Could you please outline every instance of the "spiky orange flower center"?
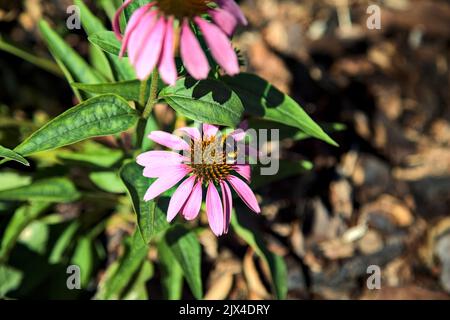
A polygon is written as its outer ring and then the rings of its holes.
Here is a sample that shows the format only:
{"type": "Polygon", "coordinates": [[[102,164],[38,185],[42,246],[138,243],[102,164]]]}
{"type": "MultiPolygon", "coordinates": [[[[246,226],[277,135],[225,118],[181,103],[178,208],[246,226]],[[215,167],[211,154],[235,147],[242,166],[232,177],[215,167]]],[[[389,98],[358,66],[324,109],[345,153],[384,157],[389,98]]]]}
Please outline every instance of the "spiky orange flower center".
{"type": "Polygon", "coordinates": [[[206,13],[209,7],[210,0],[157,0],[158,5],[159,9],[167,15],[172,15],[180,19],[186,17],[190,18],[196,16],[206,13]]]}
{"type": "Polygon", "coordinates": [[[217,183],[227,178],[227,177],[233,169],[233,162],[236,158],[236,152],[234,151],[227,153],[225,142],[226,141],[225,137],[219,138],[212,137],[201,141],[195,141],[191,142],[190,159],[191,161],[190,166],[194,175],[195,175],[205,183],[213,182],[217,183]]]}

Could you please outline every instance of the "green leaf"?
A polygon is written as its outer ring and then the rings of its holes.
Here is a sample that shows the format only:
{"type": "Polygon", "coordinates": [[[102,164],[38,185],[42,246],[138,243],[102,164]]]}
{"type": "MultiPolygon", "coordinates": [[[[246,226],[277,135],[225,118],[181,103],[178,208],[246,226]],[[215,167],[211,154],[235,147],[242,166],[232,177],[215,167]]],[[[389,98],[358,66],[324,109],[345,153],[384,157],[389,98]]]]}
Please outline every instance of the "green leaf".
{"type": "Polygon", "coordinates": [[[302,108],[301,106],[290,97],[280,91],[265,80],[255,75],[247,73],[242,73],[233,77],[226,76],[222,78],[225,82],[239,97],[244,105],[246,112],[262,118],[295,127],[303,131],[307,134],[311,136],[324,141],[337,147],[337,143],[330,138],[309,116],[302,108]]]}
{"type": "Polygon", "coordinates": [[[118,81],[124,81],[136,79],[136,76],[135,71],[128,58],[120,58],[115,55],[109,53],[105,53],[110,63],[113,73],[115,77],[118,81]]]}
{"type": "Polygon", "coordinates": [[[241,101],[236,94],[220,81],[212,79],[197,81],[192,78],[180,78],[174,87],[168,86],[160,92],[159,98],[164,100],[180,114],[197,121],[213,124],[235,127],[240,122],[244,109],[241,101]]]}
{"type": "Polygon", "coordinates": [[[80,147],[75,151],[69,150],[64,149],[58,152],[57,156],[61,159],[68,161],[73,161],[78,163],[96,166],[104,168],[110,168],[116,164],[119,163],[123,156],[123,152],[118,149],[111,149],[99,143],[92,141],[88,140],[79,144],[80,147]]]}
{"type": "Polygon", "coordinates": [[[5,297],[8,292],[15,290],[19,287],[23,278],[23,276],[22,272],[11,267],[4,265],[0,265],[0,299],[5,297]]]}
{"type": "Polygon", "coordinates": [[[7,52],[28,62],[36,66],[57,76],[61,76],[63,75],[57,64],[50,60],[46,58],[42,58],[34,55],[27,51],[21,49],[17,47],[12,44],[8,43],[2,39],[0,34],[0,50],[7,52]]]}
{"type": "MultiPolygon", "coordinates": [[[[105,59],[104,63],[107,69],[106,75],[110,77],[110,70],[114,75],[115,79],[120,80],[127,80],[135,78],[135,74],[127,58],[118,58],[119,51],[113,50],[115,53],[111,53],[103,48],[104,42],[111,42],[120,49],[121,45],[120,41],[118,41],[113,32],[108,31],[101,22],[84,4],[81,0],[75,1],[79,3],[81,12],[81,22],[89,37],[92,37],[92,48],[95,48],[94,52],[102,53],[103,57],[100,57],[100,61],[105,59]],[[100,37],[103,36],[107,38],[102,38],[96,39],[96,32],[100,37]]],[[[101,69],[97,68],[100,73],[105,74],[105,70],[101,69]]],[[[107,93],[114,93],[112,92],[104,92],[107,93]]],[[[107,1],[111,4],[111,1],[107,1]]]]}
{"type": "Polygon", "coordinates": [[[139,269],[146,257],[148,252],[148,247],[144,242],[138,232],[136,231],[132,237],[125,238],[125,250],[124,255],[120,258],[118,266],[113,269],[103,285],[104,287],[99,294],[99,298],[104,299],[119,299],[127,285],[129,284],[132,277],[139,269]]]}
{"type": "Polygon", "coordinates": [[[106,30],[105,26],[103,24],[99,18],[94,15],[91,11],[86,5],[83,0],[74,0],[74,4],[80,9],[80,14],[81,22],[82,24],[84,29],[88,35],[98,32],[106,30]]]}
{"type": "Polygon", "coordinates": [[[121,42],[120,42],[112,31],[102,31],[94,33],[88,37],[88,40],[92,43],[97,46],[105,52],[112,54],[116,56],[119,56],[121,48],[121,42]]]}
{"type": "Polygon", "coordinates": [[[93,137],[115,134],[126,130],[135,125],[138,119],[136,112],[128,104],[125,100],[115,95],[102,95],[88,100],[68,110],[49,122],[33,134],[15,149],[15,151],[25,156],[38,152],[54,149],[93,137]]]}
{"type": "Polygon", "coordinates": [[[113,71],[110,65],[110,63],[105,53],[100,49],[97,46],[91,45],[89,49],[89,51],[90,61],[93,67],[109,81],[113,81],[114,79],[113,71]]]}
{"type": "Polygon", "coordinates": [[[103,81],[102,77],[95,73],[82,57],[63,40],[49,25],[46,21],[43,20],[38,24],[43,37],[47,44],[53,56],[61,61],[64,66],[65,66],[76,81],[87,83],[98,83],[103,81]]]}
{"type": "Polygon", "coordinates": [[[201,272],[201,246],[195,234],[184,227],[180,225],[174,225],[165,233],[165,239],[175,258],[178,262],[182,270],[188,284],[193,294],[196,299],[202,299],[203,295],[201,272]]]}
{"type": "Polygon", "coordinates": [[[25,186],[31,184],[32,180],[33,179],[29,176],[19,175],[18,173],[14,172],[0,172],[0,179],[1,183],[0,186],[0,191],[25,186]]]}
{"type": "MultiPolygon", "coordinates": [[[[104,94],[109,93],[116,94],[120,96],[129,101],[138,101],[140,93],[140,80],[131,80],[129,81],[117,82],[113,83],[93,84],[73,83],[72,85],[76,88],[89,93],[96,94],[104,94]]],[[[147,100],[149,95],[150,80],[147,87],[145,100],[147,100]]]]}
{"type": "Polygon", "coordinates": [[[122,181],[116,172],[92,172],[89,176],[90,180],[98,187],[102,190],[111,193],[125,193],[126,189],[122,181]]]}
{"type": "Polygon", "coordinates": [[[240,216],[239,212],[235,212],[232,216],[231,224],[235,232],[248,244],[254,249],[258,256],[268,264],[270,270],[272,281],[272,289],[277,299],[285,300],[287,293],[287,268],[283,258],[268,250],[261,236],[257,230],[251,229],[245,226],[240,216]]]}
{"type": "Polygon", "coordinates": [[[154,269],[153,265],[149,260],[145,260],[142,265],[138,273],[135,278],[136,278],[130,289],[123,295],[123,300],[147,300],[149,299],[147,291],[146,283],[153,277],[154,273],[154,269]]]}
{"type": "Polygon", "coordinates": [[[158,256],[161,267],[161,282],[163,290],[164,298],[168,300],[177,300],[181,299],[182,295],[183,281],[183,271],[177,261],[174,255],[169,247],[163,237],[158,244],[158,256]]]}
{"type": "Polygon", "coordinates": [[[48,240],[49,240],[49,225],[41,221],[37,220],[38,221],[32,221],[23,231],[20,235],[17,242],[26,247],[31,251],[36,253],[40,255],[44,255],[46,253],[48,240]]]}
{"type": "Polygon", "coordinates": [[[79,266],[81,271],[81,287],[86,288],[91,278],[92,272],[94,268],[94,257],[92,240],[88,237],[81,237],[78,241],[75,250],[74,254],[71,261],[71,264],[79,266]]]}
{"type": "Polygon", "coordinates": [[[7,190],[0,191],[0,200],[17,201],[37,201],[60,202],[71,202],[76,200],[81,196],[71,181],[65,178],[49,178],[51,179],[38,180],[29,185],[7,190]]]}
{"type": "Polygon", "coordinates": [[[49,258],[49,264],[57,264],[62,262],[64,254],[74,240],[76,233],[80,227],[80,223],[77,221],[71,223],[62,233],[59,237],[50,253],[49,258]]]}
{"type": "MultiPolygon", "coordinates": [[[[166,219],[166,214],[157,205],[156,201],[144,201],[144,196],[152,180],[143,176],[142,174],[143,168],[133,162],[129,162],[123,166],[120,172],[122,180],[127,188],[133,203],[133,205],[137,218],[138,228],[146,244],[149,243],[152,238],[157,234],[165,230],[170,226],[166,219]]],[[[158,200],[162,201],[163,199],[158,200]]]]}
{"type": "Polygon", "coordinates": [[[45,210],[49,207],[49,203],[45,202],[35,202],[28,205],[25,205],[16,210],[13,216],[7,226],[5,230],[1,241],[0,252],[0,262],[6,261],[12,248],[13,248],[17,241],[22,231],[45,210]]]}
{"type": "MultiPolygon", "coordinates": [[[[27,160],[17,153],[11,150],[0,145],[0,156],[5,158],[7,160],[13,160],[22,164],[29,166],[29,162],[27,160]]],[[[2,161],[0,161],[0,164],[4,162],[4,160],[2,161]]]]}

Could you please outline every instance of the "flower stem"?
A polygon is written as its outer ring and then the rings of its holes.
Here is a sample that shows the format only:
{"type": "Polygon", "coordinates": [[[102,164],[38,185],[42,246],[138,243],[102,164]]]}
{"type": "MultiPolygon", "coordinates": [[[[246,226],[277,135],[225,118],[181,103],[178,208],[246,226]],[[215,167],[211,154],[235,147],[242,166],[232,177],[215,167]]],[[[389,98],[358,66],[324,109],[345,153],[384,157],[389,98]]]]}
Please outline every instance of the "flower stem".
{"type": "Polygon", "coordinates": [[[152,74],[151,78],[151,82],[150,93],[149,98],[145,106],[142,116],[144,119],[148,119],[151,113],[154,106],[158,100],[157,98],[159,77],[158,70],[155,68],[152,74]]]}
{"type": "Polygon", "coordinates": [[[145,102],[145,97],[146,93],[147,85],[148,80],[144,80],[140,82],[139,100],[139,106],[142,108],[144,108],[145,102]]]}

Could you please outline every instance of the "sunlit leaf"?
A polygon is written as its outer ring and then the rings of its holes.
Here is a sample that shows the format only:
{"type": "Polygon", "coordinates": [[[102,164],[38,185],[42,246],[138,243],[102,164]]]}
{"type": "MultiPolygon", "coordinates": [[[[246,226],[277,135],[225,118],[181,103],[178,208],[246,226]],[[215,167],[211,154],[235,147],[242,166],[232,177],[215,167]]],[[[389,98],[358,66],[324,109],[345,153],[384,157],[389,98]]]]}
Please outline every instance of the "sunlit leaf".
{"type": "Polygon", "coordinates": [[[119,133],[128,129],[136,124],[138,117],[135,111],[128,105],[127,101],[115,95],[102,95],[90,99],[68,110],[49,122],[34,133],[14,150],[24,156],[38,152],[53,149],[78,142],[92,137],[109,135],[119,133]]]}
{"type": "Polygon", "coordinates": [[[211,79],[201,81],[197,81],[192,78],[182,78],[177,81],[176,86],[168,86],[160,92],[159,98],[164,100],[180,114],[197,121],[213,124],[228,126],[232,127],[237,126],[241,119],[244,109],[241,101],[237,95],[225,85],[219,81],[211,79]]]}
{"type": "MultiPolygon", "coordinates": [[[[7,160],[13,160],[20,163],[25,164],[23,165],[29,166],[29,162],[19,154],[11,150],[0,145],[0,157],[4,157],[7,160]]],[[[1,161],[0,160],[0,165],[3,161],[5,160],[1,161]]]]}
{"type": "Polygon", "coordinates": [[[246,112],[264,119],[273,121],[295,127],[303,131],[307,134],[311,136],[324,141],[332,145],[337,146],[336,142],[329,137],[323,130],[302,108],[297,102],[287,95],[283,93],[265,80],[255,75],[247,73],[242,73],[234,77],[222,77],[226,84],[238,95],[244,106],[246,112]]]}

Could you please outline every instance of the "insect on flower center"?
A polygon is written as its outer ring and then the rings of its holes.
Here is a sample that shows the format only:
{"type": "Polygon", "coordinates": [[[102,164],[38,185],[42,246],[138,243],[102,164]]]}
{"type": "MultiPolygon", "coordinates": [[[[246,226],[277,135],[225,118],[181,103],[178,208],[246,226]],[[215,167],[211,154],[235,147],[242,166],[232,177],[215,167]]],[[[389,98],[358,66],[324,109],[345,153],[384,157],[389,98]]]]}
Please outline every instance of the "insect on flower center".
{"type": "Polygon", "coordinates": [[[233,169],[233,162],[236,158],[236,152],[234,151],[227,153],[225,141],[225,137],[221,138],[211,137],[210,138],[200,141],[199,140],[191,142],[190,157],[191,161],[190,165],[193,170],[193,174],[206,183],[211,182],[218,182],[227,178],[227,177],[233,169]]]}
{"type": "Polygon", "coordinates": [[[162,11],[167,15],[172,15],[179,19],[186,17],[188,18],[204,14],[206,13],[209,7],[210,0],[157,0],[158,5],[160,10],[162,11]]]}

